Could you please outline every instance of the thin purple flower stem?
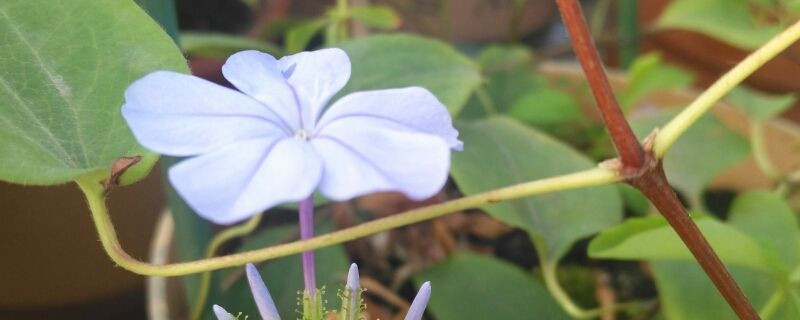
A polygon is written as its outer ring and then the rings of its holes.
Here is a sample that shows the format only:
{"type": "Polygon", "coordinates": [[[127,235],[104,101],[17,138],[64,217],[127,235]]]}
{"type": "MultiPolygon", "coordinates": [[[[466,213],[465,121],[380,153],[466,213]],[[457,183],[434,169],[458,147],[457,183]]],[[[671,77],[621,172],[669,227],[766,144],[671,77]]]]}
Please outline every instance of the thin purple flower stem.
{"type": "MultiPolygon", "coordinates": [[[[313,208],[313,195],[311,195],[299,203],[299,214],[300,234],[301,240],[306,240],[312,238],[314,234],[313,208]]],[[[316,287],[315,271],[314,252],[313,251],[304,251],[302,254],[302,261],[305,287],[309,294],[309,295],[313,301],[316,287]]]]}

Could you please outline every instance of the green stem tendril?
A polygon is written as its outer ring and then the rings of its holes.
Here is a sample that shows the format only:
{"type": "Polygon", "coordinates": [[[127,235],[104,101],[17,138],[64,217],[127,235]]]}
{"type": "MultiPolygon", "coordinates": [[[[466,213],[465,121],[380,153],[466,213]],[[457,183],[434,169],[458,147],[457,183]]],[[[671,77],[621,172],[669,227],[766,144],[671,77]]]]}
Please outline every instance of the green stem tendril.
{"type": "MultiPolygon", "coordinates": [[[[557,277],[557,272],[558,262],[548,260],[543,253],[539,253],[539,258],[541,262],[541,270],[545,286],[551,295],[567,314],[576,319],[588,319],[600,317],[606,314],[614,313],[620,310],[633,309],[640,308],[650,302],[647,301],[635,301],[624,303],[613,304],[605,307],[589,309],[583,309],[574,302],[566,291],[561,286],[557,277]]],[[[537,245],[536,248],[544,248],[537,245]]]]}
{"type": "Polygon", "coordinates": [[[489,95],[485,87],[486,86],[481,86],[476,89],[475,94],[476,98],[477,98],[487,115],[494,115],[498,114],[497,108],[492,99],[489,95]]]}
{"type": "MultiPolygon", "coordinates": [[[[205,257],[209,258],[213,257],[221,246],[228,241],[238,237],[247,235],[253,232],[259,224],[262,218],[262,214],[257,214],[245,222],[239,225],[233,226],[222,231],[215,235],[211,240],[206,250],[205,257]]],[[[202,275],[191,319],[200,319],[205,311],[205,306],[210,286],[211,276],[211,272],[206,270],[202,275]]]]}
{"type": "Polygon", "coordinates": [[[732,69],[722,76],[679,114],[663,127],[655,138],[653,146],[655,154],[658,158],[662,158],[671,145],[695,122],[724,96],[758,69],[800,38],[800,20],[770,40],[760,48],[749,55],[732,69]]]}
{"type": "Polygon", "coordinates": [[[786,297],[786,290],[783,288],[778,288],[770,297],[764,306],[759,312],[760,317],[764,320],[770,319],[778,309],[783,302],[786,297]]]}
{"type": "Polygon", "coordinates": [[[163,265],[155,265],[137,260],[124,251],[120,244],[107,210],[105,203],[103,186],[99,183],[106,175],[97,173],[79,178],[76,182],[87,199],[98,234],[104,249],[111,259],[121,267],[137,274],[159,276],[179,276],[243,265],[250,262],[256,262],[288,256],[352,240],[380,232],[435,218],[449,213],[539,194],[619,182],[623,179],[612,169],[599,167],[570,174],[517,184],[430,206],[416,209],[364,223],[348,228],[302,240],[255,250],[199,260],[163,265]]]}

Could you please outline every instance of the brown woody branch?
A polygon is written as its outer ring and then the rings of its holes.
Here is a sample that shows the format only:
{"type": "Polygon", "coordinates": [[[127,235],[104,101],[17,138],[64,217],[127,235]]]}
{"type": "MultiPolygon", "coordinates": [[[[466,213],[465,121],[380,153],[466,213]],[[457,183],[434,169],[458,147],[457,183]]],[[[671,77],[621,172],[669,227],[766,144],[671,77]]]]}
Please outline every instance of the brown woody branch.
{"type": "Polygon", "coordinates": [[[621,162],[618,169],[623,176],[627,177],[627,182],[641,191],[667,220],[685,244],[722,295],[741,320],[761,319],[712,248],[709,244],[671,188],[663,170],[662,161],[654,156],[649,147],[644,149],[633,133],[612,91],[604,70],[603,65],[590,34],[579,4],[578,0],[556,0],[576,54],[582,66],[597,103],[598,108],[613,141],[621,162]]]}

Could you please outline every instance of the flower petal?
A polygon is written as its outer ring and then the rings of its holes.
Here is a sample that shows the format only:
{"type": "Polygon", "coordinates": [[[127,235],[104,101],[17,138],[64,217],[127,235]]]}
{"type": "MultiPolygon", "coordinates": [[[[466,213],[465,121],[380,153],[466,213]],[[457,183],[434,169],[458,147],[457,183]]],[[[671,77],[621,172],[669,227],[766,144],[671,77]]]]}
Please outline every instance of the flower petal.
{"type": "Polygon", "coordinates": [[[421,320],[429,300],[431,293],[431,289],[430,282],[424,282],[413,301],[406,315],[405,320],[421,320]]]}
{"type": "Polygon", "coordinates": [[[359,314],[358,310],[361,306],[361,291],[358,267],[355,263],[352,263],[349,269],[347,278],[346,287],[347,293],[350,300],[345,303],[348,303],[348,307],[350,319],[340,319],[343,320],[356,320],[356,316],[359,314]]]}
{"type": "Polygon", "coordinates": [[[182,161],[169,169],[169,177],[178,192],[199,215],[218,224],[230,224],[241,220],[281,203],[298,201],[309,196],[320,180],[322,167],[319,157],[308,142],[294,138],[262,139],[240,141],[213,152],[182,161]]]}
{"type": "Polygon", "coordinates": [[[232,314],[228,313],[225,309],[220,306],[215,304],[212,308],[218,320],[236,320],[236,319],[232,314]]]}
{"type": "Polygon", "coordinates": [[[223,76],[242,92],[260,101],[292,127],[292,133],[301,128],[302,111],[296,95],[291,86],[287,82],[277,61],[274,57],[268,54],[253,50],[249,50],[236,53],[230,56],[222,67],[223,76]]]}
{"type": "Polygon", "coordinates": [[[306,128],[313,128],[314,123],[330,98],[345,86],[350,77],[351,71],[351,64],[347,55],[343,50],[336,48],[330,48],[307,52],[303,52],[281,58],[278,62],[289,83],[295,90],[303,105],[303,110],[311,110],[307,113],[309,117],[306,128]]]}
{"type": "Polygon", "coordinates": [[[369,117],[382,119],[398,123],[418,131],[437,135],[445,139],[450,147],[456,150],[462,150],[463,143],[457,139],[458,133],[453,127],[451,117],[445,106],[429,91],[420,87],[409,87],[405,88],[368,91],[351,93],[341,98],[330,107],[321,118],[317,128],[321,129],[330,123],[342,119],[352,117],[369,117]]]}
{"type": "Polygon", "coordinates": [[[246,265],[246,271],[249,284],[256,305],[263,320],[280,320],[275,304],[261,277],[256,268],[251,262],[246,265]]]}
{"type": "Polygon", "coordinates": [[[122,113],[138,141],[146,147],[160,153],[178,156],[185,156],[209,152],[233,141],[264,136],[287,135],[282,128],[280,120],[270,113],[258,102],[240,93],[193,76],[166,71],[156,71],[134,82],[125,92],[126,101],[122,108],[122,113]]]}
{"type": "Polygon", "coordinates": [[[360,284],[359,273],[358,268],[356,263],[352,263],[349,269],[347,278],[346,287],[350,290],[354,292],[360,290],[360,284]]]}
{"type": "Polygon", "coordinates": [[[368,117],[353,117],[332,122],[310,141],[321,156],[325,168],[319,191],[329,198],[340,201],[364,194],[380,191],[401,191],[412,199],[419,200],[427,198],[438,192],[446,182],[450,160],[450,150],[445,140],[435,135],[407,130],[402,126],[390,121],[368,117]]]}

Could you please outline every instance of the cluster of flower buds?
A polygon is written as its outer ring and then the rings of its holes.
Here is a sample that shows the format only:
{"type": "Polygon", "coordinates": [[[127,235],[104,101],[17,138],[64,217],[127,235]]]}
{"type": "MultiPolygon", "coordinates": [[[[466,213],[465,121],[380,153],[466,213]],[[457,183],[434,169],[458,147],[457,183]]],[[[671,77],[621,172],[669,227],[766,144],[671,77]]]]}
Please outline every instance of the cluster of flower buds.
{"type": "MultiPolygon", "coordinates": [[[[349,269],[346,285],[339,295],[342,299],[340,310],[335,318],[341,320],[360,320],[364,319],[365,306],[361,297],[363,291],[360,285],[359,275],[357,266],[354,262],[349,269]]],[[[246,273],[255,303],[263,320],[279,320],[280,316],[268,290],[256,268],[253,264],[247,264],[246,273]]],[[[421,320],[431,295],[431,287],[429,282],[424,282],[413,301],[404,319],[409,320],[421,320]]],[[[316,290],[316,299],[309,299],[307,290],[305,291],[303,300],[303,319],[316,320],[328,319],[322,307],[321,290],[316,290]]],[[[214,305],[213,310],[218,320],[242,320],[228,312],[222,307],[214,305]]]]}

